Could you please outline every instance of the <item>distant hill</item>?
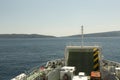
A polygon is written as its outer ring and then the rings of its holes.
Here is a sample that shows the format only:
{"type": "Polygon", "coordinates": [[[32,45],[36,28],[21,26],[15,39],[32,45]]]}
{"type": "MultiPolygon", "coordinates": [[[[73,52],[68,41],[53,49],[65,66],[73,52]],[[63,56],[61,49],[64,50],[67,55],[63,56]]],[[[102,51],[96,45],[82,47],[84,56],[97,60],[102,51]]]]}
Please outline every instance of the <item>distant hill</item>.
{"type": "Polygon", "coordinates": [[[35,34],[0,34],[0,38],[54,38],[54,36],[43,35],[35,34]]]}
{"type": "MultiPolygon", "coordinates": [[[[33,34],[0,34],[0,38],[57,38],[54,36],[45,35],[33,34]]],[[[120,31],[112,31],[110,32],[95,33],[89,34],[84,34],[85,37],[120,37],[120,31]]],[[[66,36],[67,37],[80,37],[81,36],[79,33],[78,35],[66,36]]]]}
{"type": "MultiPolygon", "coordinates": [[[[110,31],[112,32],[108,32],[96,33],[88,34],[84,34],[85,37],[120,37],[120,31],[110,31]]],[[[79,33],[78,35],[67,36],[70,37],[80,37],[79,33]]]]}

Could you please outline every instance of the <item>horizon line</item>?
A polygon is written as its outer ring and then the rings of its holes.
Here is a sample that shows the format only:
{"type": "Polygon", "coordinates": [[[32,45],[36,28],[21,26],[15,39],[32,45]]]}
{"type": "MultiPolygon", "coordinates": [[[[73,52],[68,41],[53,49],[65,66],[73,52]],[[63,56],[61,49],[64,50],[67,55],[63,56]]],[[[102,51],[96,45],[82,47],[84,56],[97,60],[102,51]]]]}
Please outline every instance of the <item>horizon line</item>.
{"type": "MultiPolygon", "coordinates": [[[[39,35],[48,36],[59,37],[63,37],[76,35],[80,35],[81,33],[80,34],[76,34],[66,35],[59,36],[47,34],[34,33],[0,33],[0,35],[39,35]]],[[[86,34],[91,34],[102,33],[111,32],[115,32],[120,31],[120,30],[117,30],[113,31],[105,31],[101,32],[89,33],[83,33],[86,34]]]]}

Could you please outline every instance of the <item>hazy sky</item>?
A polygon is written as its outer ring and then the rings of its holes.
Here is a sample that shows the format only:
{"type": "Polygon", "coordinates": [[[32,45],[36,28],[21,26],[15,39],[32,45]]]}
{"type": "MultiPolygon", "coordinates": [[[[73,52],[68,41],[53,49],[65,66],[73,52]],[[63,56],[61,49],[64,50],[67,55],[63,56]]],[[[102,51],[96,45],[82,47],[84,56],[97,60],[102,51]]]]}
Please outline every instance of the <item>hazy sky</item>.
{"type": "Polygon", "coordinates": [[[84,32],[87,33],[104,32],[109,31],[120,30],[120,0],[0,0],[0,34],[11,33],[18,33],[39,34],[51,35],[60,36],[64,36],[69,35],[78,34],[80,33],[81,25],[84,25],[84,32]]]}

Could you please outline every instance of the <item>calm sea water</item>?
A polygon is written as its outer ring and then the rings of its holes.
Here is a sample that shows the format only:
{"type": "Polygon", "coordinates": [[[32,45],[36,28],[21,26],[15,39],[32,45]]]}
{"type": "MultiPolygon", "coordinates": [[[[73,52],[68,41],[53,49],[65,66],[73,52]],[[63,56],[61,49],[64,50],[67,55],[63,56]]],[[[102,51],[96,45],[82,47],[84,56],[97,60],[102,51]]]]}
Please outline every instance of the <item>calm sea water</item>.
{"type": "MultiPolygon", "coordinates": [[[[21,73],[29,70],[36,66],[37,66],[41,65],[45,63],[49,60],[60,58],[64,57],[64,49],[67,44],[67,43],[72,42],[78,42],[81,40],[78,38],[32,38],[34,39],[29,38],[29,39],[20,38],[18,39],[0,39],[0,80],[9,80],[13,77],[21,73]]],[[[120,38],[118,37],[108,37],[110,38],[102,37],[96,37],[98,38],[92,37],[87,37],[89,38],[85,38],[85,42],[99,42],[101,44],[102,48],[102,52],[105,58],[110,60],[114,60],[115,61],[120,62],[120,38]]]]}

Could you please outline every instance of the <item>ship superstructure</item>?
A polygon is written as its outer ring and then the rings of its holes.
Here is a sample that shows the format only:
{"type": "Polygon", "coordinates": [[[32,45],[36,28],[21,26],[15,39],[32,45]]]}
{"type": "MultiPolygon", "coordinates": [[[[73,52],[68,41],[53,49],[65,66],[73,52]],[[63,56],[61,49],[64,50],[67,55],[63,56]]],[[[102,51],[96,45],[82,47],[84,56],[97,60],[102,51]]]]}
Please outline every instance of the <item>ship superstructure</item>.
{"type": "Polygon", "coordinates": [[[74,66],[75,68],[75,75],[77,75],[82,72],[83,73],[87,76],[88,76],[88,79],[90,79],[91,73],[93,74],[100,73],[101,56],[100,57],[101,52],[100,54],[100,48],[97,46],[67,46],[66,48],[65,63],[66,66],[74,66]]]}

